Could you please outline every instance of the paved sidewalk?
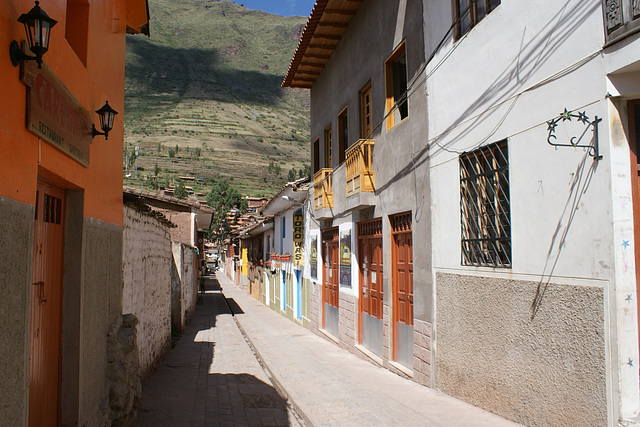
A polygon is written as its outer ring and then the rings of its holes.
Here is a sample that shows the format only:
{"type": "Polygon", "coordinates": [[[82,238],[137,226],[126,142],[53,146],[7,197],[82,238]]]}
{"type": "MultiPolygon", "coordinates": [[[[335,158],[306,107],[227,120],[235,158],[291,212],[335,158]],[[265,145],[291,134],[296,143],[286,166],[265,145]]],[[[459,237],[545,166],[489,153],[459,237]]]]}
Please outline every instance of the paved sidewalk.
{"type": "Polygon", "coordinates": [[[497,427],[518,425],[459,400],[419,385],[373,365],[284,318],[242,291],[220,272],[218,278],[226,298],[235,300],[243,314],[234,309],[237,321],[261,357],[277,383],[286,393],[294,407],[315,426],[452,426],[497,427]]]}
{"type": "Polygon", "coordinates": [[[289,410],[285,400],[277,393],[236,324],[230,312],[225,299],[215,280],[209,279],[206,284],[207,292],[203,297],[203,304],[197,305],[196,315],[164,362],[143,387],[143,393],[140,403],[138,426],[277,426],[299,425],[289,410]]]}

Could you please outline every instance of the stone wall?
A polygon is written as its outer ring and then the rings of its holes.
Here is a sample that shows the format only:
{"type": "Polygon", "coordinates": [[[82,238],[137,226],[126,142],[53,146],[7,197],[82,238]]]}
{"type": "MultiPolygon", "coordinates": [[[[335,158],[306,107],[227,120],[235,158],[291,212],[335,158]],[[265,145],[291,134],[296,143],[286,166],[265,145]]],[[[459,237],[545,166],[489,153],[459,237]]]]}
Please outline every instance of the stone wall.
{"type": "Polygon", "coordinates": [[[340,314],[339,319],[339,338],[340,346],[348,349],[352,352],[355,352],[357,326],[356,309],[356,305],[357,301],[353,295],[340,292],[339,297],[339,310],[340,314]]]}
{"type": "Polygon", "coordinates": [[[170,350],[171,330],[171,269],[172,257],[169,226],[152,216],[125,205],[124,210],[124,223],[122,260],[123,282],[123,295],[122,299],[123,313],[132,313],[138,318],[137,335],[141,377],[146,379],[170,350]]]}
{"type": "Polygon", "coordinates": [[[432,324],[418,319],[414,319],[414,355],[413,380],[428,387],[432,386],[432,336],[432,324]]]}
{"type": "Polygon", "coordinates": [[[108,369],[107,375],[109,382],[109,401],[111,414],[110,419],[111,427],[132,426],[137,416],[138,406],[142,391],[141,381],[139,375],[139,360],[136,331],[138,320],[132,313],[122,316],[118,316],[114,322],[110,325],[107,336],[107,353],[108,369]]]}
{"type": "Polygon", "coordinates": [[[314,280],[310,281],[309,304],[309,323],[310,321],[309,329],[317,334],[320,330],[321,326],[321,305],[320,307],[322,296],[322,285],[314,280]]]}
{"type": "Polygon", "coordinates": [[[448,394],[526,425],[586,426],[607,425],[604,292],[602,287],[550,284],[540,287],[538,282],[521,281],[443,273],[437,273],[436,278],[436,373],[437,387],[448,394]],[[537,311],[532,316],[532,303],[540,300],[537,311]]]}

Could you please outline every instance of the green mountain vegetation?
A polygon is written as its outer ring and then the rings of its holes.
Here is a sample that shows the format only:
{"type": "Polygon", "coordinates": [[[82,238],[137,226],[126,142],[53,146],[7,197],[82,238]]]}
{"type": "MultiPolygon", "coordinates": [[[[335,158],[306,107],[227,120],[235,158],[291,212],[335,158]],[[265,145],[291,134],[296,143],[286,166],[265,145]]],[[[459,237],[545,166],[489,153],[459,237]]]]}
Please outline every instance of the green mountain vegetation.
{"type": "Polygon", "coordinates": [[[138,35],[127,37],[125,85],[125,144],[123,156],[125,186],[153,188],[174,186],[180,176],[196,177],[195,181],[187,182],[187,189],[206,194],[217,178],[227,178],[243,195],[273,195],[290,177],[308,175],[309,96],[307,91],[279,88],[306,22],[306,17],[284,17],[251,10],[230,1],[208,0],[149,0],[151,38],[138,35]]]}

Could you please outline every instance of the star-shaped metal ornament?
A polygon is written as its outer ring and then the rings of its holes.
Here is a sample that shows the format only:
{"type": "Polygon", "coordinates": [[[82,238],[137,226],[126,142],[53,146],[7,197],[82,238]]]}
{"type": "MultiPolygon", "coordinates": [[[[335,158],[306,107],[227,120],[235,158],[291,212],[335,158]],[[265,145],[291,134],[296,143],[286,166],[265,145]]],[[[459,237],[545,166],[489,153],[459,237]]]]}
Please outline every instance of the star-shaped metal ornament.
{"type": "Polygon", "coordinates": [[[623,240],[622,246],[626,249],[627,248],[631,245],[630,244],[628,240],[623,240]]]}
{"type": "Polygon", "coordinates": [[[629,293],[625,299],[625,301],[630,302],[632,301],[632,295],[630,294],[629,293]]]}
{"type": "Polygon", "coordinates": [[[574,113],[566,108],[557,117],[546,122],[547,126],[547,142],[556,148],[561,147],[565,147],[582,148],[588,152],[588,154],[596,160],[603,159],[599,153],[598,130],[598,124],[603,120],[596,115],[593,121],[590,120],[585,111],[574,113]],[[558,127],[560,122],[572,121],[572,118],[576,118],[578,122],[582,123],[585,127],[581,134],[571,137],[567,135],[569,142],[558,141],[558,137],[555,133],[558,127]],[[590,128],[594,135],[592,139],[584,138],[585,134],[590,128]]]}
{"type": "Polygon", "coordinates": [[[564,110],[565,111],[560,114],[560,118],[564,121],[569,120],[567,121],[571,121],[571,116],[572,118],[571,111],[569,111],[565,108],[564,110]]]}
{"type": "Polygon", "coordinates": [[[580,112],[579,111],[577,120],[585,124],[588,123],[589,123],[588,117],[586,116],[585,112],[580,112]]]}

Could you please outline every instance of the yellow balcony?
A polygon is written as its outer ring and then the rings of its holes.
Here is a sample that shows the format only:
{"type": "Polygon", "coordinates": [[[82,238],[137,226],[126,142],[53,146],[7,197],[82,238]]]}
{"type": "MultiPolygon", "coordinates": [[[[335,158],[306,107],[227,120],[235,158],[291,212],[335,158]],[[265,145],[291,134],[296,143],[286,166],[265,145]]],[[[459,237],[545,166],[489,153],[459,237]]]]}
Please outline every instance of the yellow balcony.
{"type": "Polygon", "coordinates": [[[333,170],[326,168],[318,171],[314,176],[314,211],[323,208],[333,208],[333,201],[332,178],[333,170]]]}
{"type": "Polygon", "coordinates": [[[374,141],[362,139],[347,150],[345,154],[346,160],[346,193],[347,197],[353,194],[361,192],[374,192],[375,186],[375,174],[372,168],[374,141]]]}

